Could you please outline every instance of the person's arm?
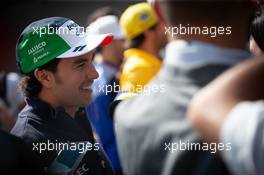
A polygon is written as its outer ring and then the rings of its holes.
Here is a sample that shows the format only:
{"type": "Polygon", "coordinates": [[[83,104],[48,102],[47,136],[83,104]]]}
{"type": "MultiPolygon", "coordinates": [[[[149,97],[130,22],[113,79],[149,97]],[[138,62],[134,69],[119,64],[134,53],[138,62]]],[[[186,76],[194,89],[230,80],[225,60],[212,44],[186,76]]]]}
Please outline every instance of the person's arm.
{"type": "Polygon", "coordinates": [[[241,64],[233,68],[226,72],[204,88],[199,92],[195,96],[192,101],[190,107],[188,111],[188,116],[192,124],[202,137],[204,139],[208,142],[219,142],[220,132],[226,117],[233,108],[239,103],[243,101],[253,101],[261,99],[264,99],[264,60],[263,56],[257,59],[252,59],[241,64]]]}

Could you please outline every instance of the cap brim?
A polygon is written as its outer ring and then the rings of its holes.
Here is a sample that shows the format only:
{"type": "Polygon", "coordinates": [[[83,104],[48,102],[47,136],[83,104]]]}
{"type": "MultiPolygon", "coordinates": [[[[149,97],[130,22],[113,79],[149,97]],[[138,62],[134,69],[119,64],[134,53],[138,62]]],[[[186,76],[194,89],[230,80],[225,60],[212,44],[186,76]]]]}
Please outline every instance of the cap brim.
{"type": "Polygon", "coordinates": [[[100,46],[104,46],[108,44],[112,41],[113,37],[113,35],[111,34],[100,34],[98,35],[87,35],[78,43],[70,49],[64,53],[58,56],[57,58],[67,58],[80,56],[85,54],[91,51],[97,47],[100,46]]]}

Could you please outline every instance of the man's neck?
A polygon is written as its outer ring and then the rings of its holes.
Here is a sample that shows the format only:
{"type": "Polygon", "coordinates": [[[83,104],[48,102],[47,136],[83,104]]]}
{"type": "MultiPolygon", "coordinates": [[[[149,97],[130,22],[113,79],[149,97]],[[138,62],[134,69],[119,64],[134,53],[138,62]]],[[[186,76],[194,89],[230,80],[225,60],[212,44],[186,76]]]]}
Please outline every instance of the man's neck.
{"type": "Polygon", "coordinates": [[[145,43],[141,45],[138,49],[142,50],[148,53],[153,55],[158,58],[160,58],[159,51],[158,50],[153,47],[155,46],[152,46],[146,43],[145,43]]]}
{"type": "Polygon", "coordinates": [[[65,110],[73,119],[75,116],[76,111],[77,113],[78,108],[76,107],[68,107],[66,108],[65,106],[65,110]]]}

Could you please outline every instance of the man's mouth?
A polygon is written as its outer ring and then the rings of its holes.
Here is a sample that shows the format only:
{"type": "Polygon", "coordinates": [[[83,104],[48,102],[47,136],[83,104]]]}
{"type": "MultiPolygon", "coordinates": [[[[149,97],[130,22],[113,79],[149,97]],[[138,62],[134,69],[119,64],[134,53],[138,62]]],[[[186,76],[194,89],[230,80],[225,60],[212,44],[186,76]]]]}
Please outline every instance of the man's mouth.
{"type": "Polygon", "coordinates": [[[79,88],[83,91],[92,91],[92,87],[90,86],[87,86],[79,88]]]}
{"type": "Polygon", "coordinates": [[[84,83],[80,86],[80,90],[82,91],[91,92],[93,91],[93,85],[92,87],[93,81],[89,81],[89,82],[84,83]]]}

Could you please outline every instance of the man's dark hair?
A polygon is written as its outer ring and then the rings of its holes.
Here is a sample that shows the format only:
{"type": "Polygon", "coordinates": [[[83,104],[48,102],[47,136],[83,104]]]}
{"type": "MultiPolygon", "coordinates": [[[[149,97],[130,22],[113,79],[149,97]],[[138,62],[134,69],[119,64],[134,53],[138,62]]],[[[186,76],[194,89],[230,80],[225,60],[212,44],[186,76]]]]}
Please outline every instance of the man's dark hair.
{"type": "MultiPolygon", "coordinates": [[[[145,40],[145,36],[143,32],[142,34],[141,34],[130,40],[129,40],[128,44],[128,48],[136,48],[140,47],[145,40]]],[[[155,24],[151,27],[147,30],[155,30],[157,26],[157,23],[155,24]]]]}
{"type": "Polygon", "coordinates": [[[87,23],[88,25],[96,20],[97,18],[109,15],[113,15],[118,17],[119,19],[120,14],[112,8],[108,6],[104,7],[103,7],[96,10],[90,15],[89,15],[87,19],[87,23]]]}
{"type": "MultiPolygon", "coordinates": [[[[37,80],[34,74],[34,71],[31,72],[27,74],[24,74],[24,76],[20,82],[19,86],[20,90],[25,97],[32,98],[38,98],[38,96],[42,88],[42,84],[37,80]]],[[[58,64],[60,60],[61,59],[55,59],[53,60],[38,68],[38,69],[43,70],[47,70],[53,73],[56,73],[58,64]]]]}
{"type": "Polygon", "coordinates": [[[262,11],[262,14],[261,14],[255,18],[253,22],[252,23],[251,27],[250,31],[251,29],[251,34],[257,44],[262,51],[264,51],[264,33],[263,35],[264,27],[264,14],[262,11]]]}
{"type": "Polygon", "coordinates": [[[252,14],[254,10],[254,4],[249,0],[236,0],[228,1],[222,0],[218,1],[208,0],[193,0],[185,1],[181,0],[177,1],[173,0],[161,0],[160,3],[160,8],[163,16],[169,25],[177,26],[180,24],[186,24],[191,22],[193,23],[198,22],[202,23],[204,19],[208,20],[216,25],[220,25],[224,24],[231,19],[232,20],[239,20],[241,15],[246,14],[244,15],[252,14]],[[237,17],[235,18],[229,18],[231,17],[237,17]]]}

